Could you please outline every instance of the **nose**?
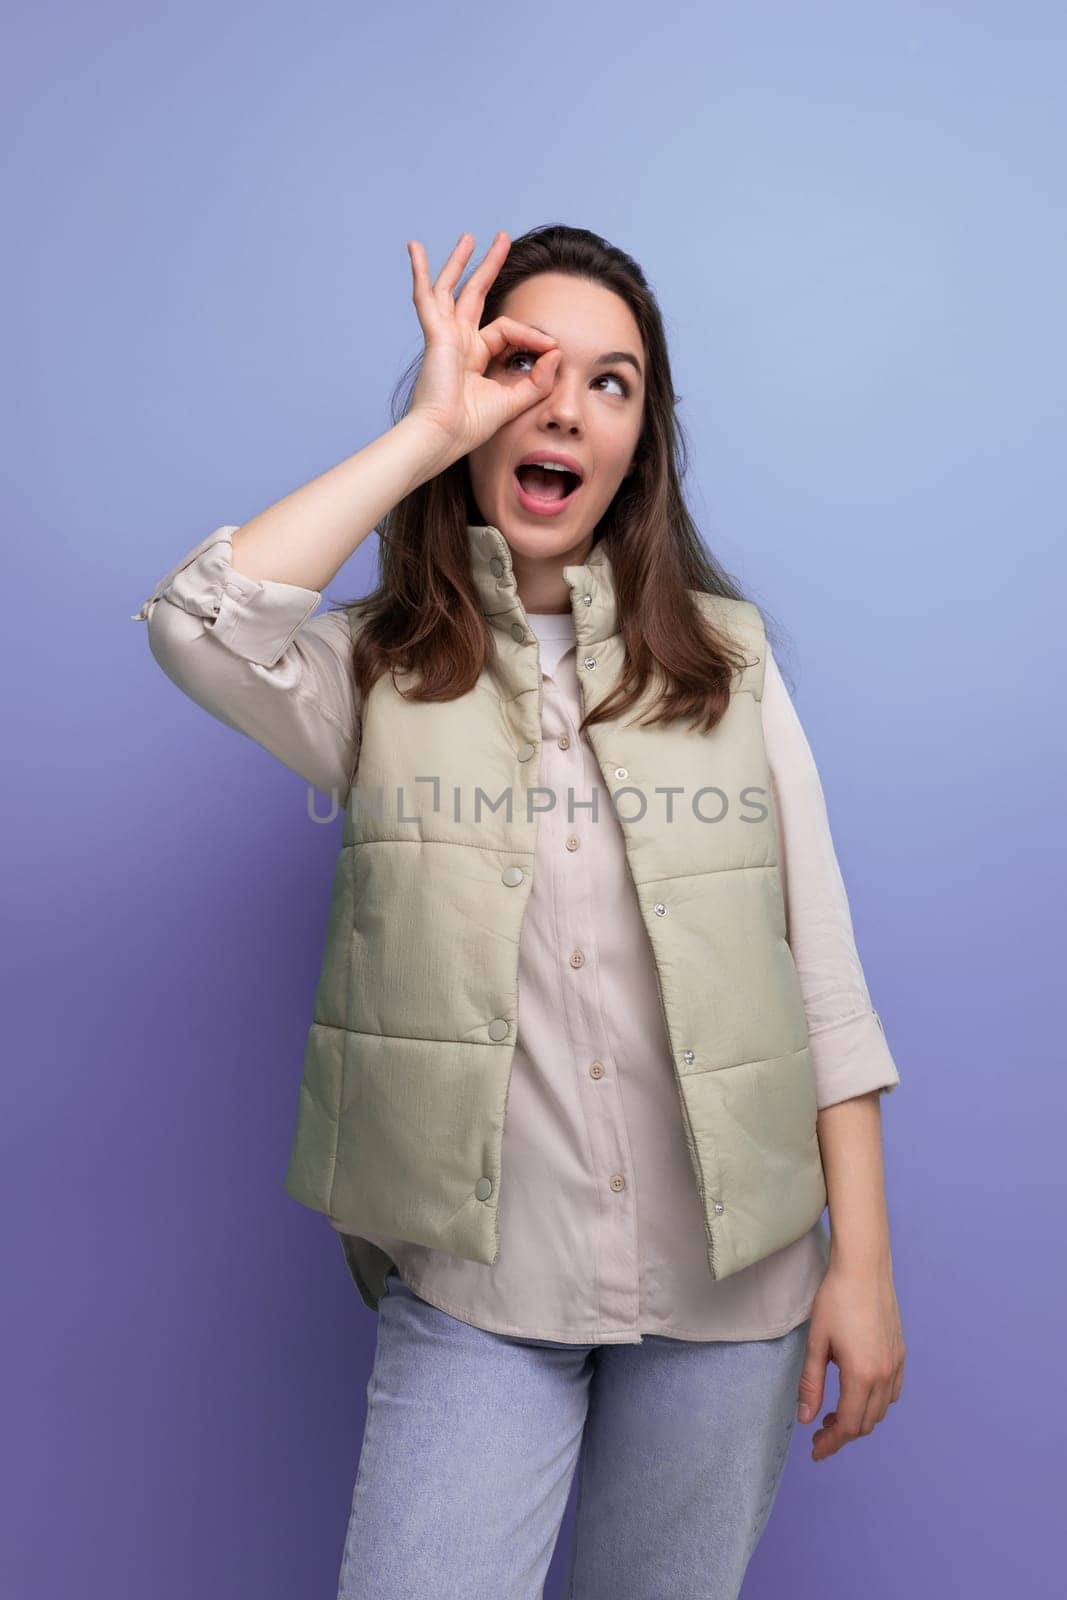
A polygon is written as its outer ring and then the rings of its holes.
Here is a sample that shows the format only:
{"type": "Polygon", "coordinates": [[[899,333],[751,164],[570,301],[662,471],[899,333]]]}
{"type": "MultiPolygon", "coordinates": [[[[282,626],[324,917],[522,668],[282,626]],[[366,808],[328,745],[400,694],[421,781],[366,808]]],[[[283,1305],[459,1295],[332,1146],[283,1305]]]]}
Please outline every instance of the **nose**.
{"type": "Polygon", "coordinates": [[[572,433],[581,431],[582,423],[581,410],[575,392],[558,384],[543,403],[542,423],[549,428],[559,428],[572,433]]]}

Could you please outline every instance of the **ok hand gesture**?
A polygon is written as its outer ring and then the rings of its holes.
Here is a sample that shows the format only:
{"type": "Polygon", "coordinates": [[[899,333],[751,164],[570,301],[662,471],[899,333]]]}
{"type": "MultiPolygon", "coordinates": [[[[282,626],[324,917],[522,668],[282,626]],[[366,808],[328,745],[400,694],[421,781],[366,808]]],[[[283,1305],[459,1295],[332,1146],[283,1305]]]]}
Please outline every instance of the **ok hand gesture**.
{"type": "Polygon", "coordinates": [[[431,285],[425,248],[416,240],[408,242],[414,280],[413,299],[425,338],[425,351],[409,414],[420,416],[427,427],[441,436],[444,467],[473,450],[505,424],[551,391],[560,357],[557,341],[525,324],[503,315],[482,328],[478,326],[488,292],[511,246],[507,233],[499,231],[484,258],[455,300],[452,292],[474,249],[473,236],[463,233],[435,282],[431,285]],[[490,361],[520,347],[538,356],[532,368],[505,384],[484,376],[490,361]]]}

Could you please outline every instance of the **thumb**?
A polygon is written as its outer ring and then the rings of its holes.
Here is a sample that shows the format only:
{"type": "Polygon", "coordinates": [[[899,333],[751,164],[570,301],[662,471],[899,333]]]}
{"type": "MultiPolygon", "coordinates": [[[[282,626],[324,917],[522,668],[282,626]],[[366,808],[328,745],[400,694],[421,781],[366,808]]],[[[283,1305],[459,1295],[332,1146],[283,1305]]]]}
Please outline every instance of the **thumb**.
{"type": "Polygon", "coordinates": [[[810,1337],[799,1382],[797,1420],[801,1422],[808,1422],[816,1415],[822,1403],[828,1353],[825,1341],[810,1337]]]}

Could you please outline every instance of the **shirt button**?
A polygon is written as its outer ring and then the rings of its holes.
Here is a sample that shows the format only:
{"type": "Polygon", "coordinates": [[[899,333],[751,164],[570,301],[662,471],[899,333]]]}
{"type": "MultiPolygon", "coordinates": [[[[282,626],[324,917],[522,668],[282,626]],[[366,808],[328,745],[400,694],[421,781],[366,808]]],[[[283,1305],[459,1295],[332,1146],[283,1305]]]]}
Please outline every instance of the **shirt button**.
{"type": "Polygon", "coordinates": [[[566,846],[567,850],[572,852],[578,849],[581,841],[575,836],[571,836],[566,841],[566,846]]]}
{"type": "Polygon", "coordinates": [[[585,958],[582,951],[579,949],[573,952],[570,957],[570,964],[575,968],[580,968],[584,963],[585,958]]]}
{"type": "Polygon", "coordinates": [[[622,1191],[626,1186],[626,1180],[623,1174],[617,1173],[612,1175],[610,1181],[610,1185],[613,1191],[618,1192],[622,1191]]]}
{"type": "Polygon", "coordinates": [[[560,735],[557,741],[558,748],[562,750],[568,749],[570,745],[569,735],[565,733],[560,735]]]}
{"type": "Polygon", "coordinates": [[[503,1040],[507,1035],[509,1031],[509,1024],[507,1020],[502,1018],[494,1018],[488,1026],[489,1037],[495,1041],[503,1040]]]}
{"type": "Polygon", "coordinates": [[[475,1195],[477,1199],[483,1201],[489,1198],[492,1193],[492,1181],[487,1177],[482,1176],[477,1182],[475,1186],[475,1195]]]}
{"type": "Polygon", "coordinates": [[[504,885],[509,886],[519,886],[523,881],[523,873],[521,868],[517,866],[509,866],[502,871],[501,879],[504,885]]]}
{"type": "Polygon", "coordinates": [[[590,1064],[589,1071],[590,1076],[597,1080],[604,1076],[605,1069],[603,1063],[599,1060],[595,1060],[590,1064]]]}

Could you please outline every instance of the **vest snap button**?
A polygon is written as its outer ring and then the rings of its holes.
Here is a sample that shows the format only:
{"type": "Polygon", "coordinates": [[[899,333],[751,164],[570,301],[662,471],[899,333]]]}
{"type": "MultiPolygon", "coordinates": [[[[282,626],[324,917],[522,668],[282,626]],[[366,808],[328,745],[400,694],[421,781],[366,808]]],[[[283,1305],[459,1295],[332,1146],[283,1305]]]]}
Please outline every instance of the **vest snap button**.
{"type": "Polygon", "coordinates": [[[521,868],[517,866],[507,866],[501,874],[503,884],[507,886],[519,886],[523,881],[523,872],[521,868]]]}
{"type": "Polygon", "coordinates": [[[619,779],[625,779],[629,776],[628,771],[625,767],[619,767],[615,769],[615,776],[619,779]]]}
{"type": "Polygon", "coordinates": [[[496,556],[491,558],[489,565],[491,572],[496,576],[502,576],[505,570],[504,563],[500,557],[496,556]]]}
{"type": "Polygon", "coordinates": [[[475,1195],[478,1200],[483,1201],[489,1198],[492,1192],[493,1186],[491,1180],[487,1177],[480,1177],[475,1186],[475,1195]]]}
{"type": "Polygon", "coordinates": [[[714,1210],[718,1215],[724,1212],[724,1204],[720,1201],[714,1201],[714,1210]]]}
{"type": "Polygon", "coordinates": [[[686,1049],[683,1053],[683,1060],[688,1064],[692,1064],[695,1059],[695,1052],[690,1049],[686,1049]]]}
{"type": "Polygon", "coordinates": [[[662,916],[666,915],[667,911],[667,908],[665,904],[661,902],[657,902],[654,906],[654,910],[657,915],[662,916]]]}
{"type": "Polygon", "coordinates": [[[594,670],[597,663],[596,662],[596,658],[590,656],[583,659],[583,666],[588,670],[594,670]]]}
{"type": "Polygon", "coordinates": [[[582,596],[583,603],[588,606],[592,604],[592,594],[587,593],[582,596]]]}
{"type": "Polygon", "coordinates": [[[500,1041],[507,1037],[509,1030],[509,1024],[507,1020],[502,1018],[495,1018],[488,1024],[488,1032],[491,1039],[495,1041],[500,1041]]]}
{"type": "Polygon", "coordinates": [[[517,641],[522,642],[527,639],[527,631],[520,622],[516,622],[511,625],[511,633],[513,638],[517,641]]]}
{"type": "Polygon", "coordinates": [[[526,742],[517,747],[517,759],[521,762],[525,762],[532,758],[536,750],[536,745],[526,742]]]}

